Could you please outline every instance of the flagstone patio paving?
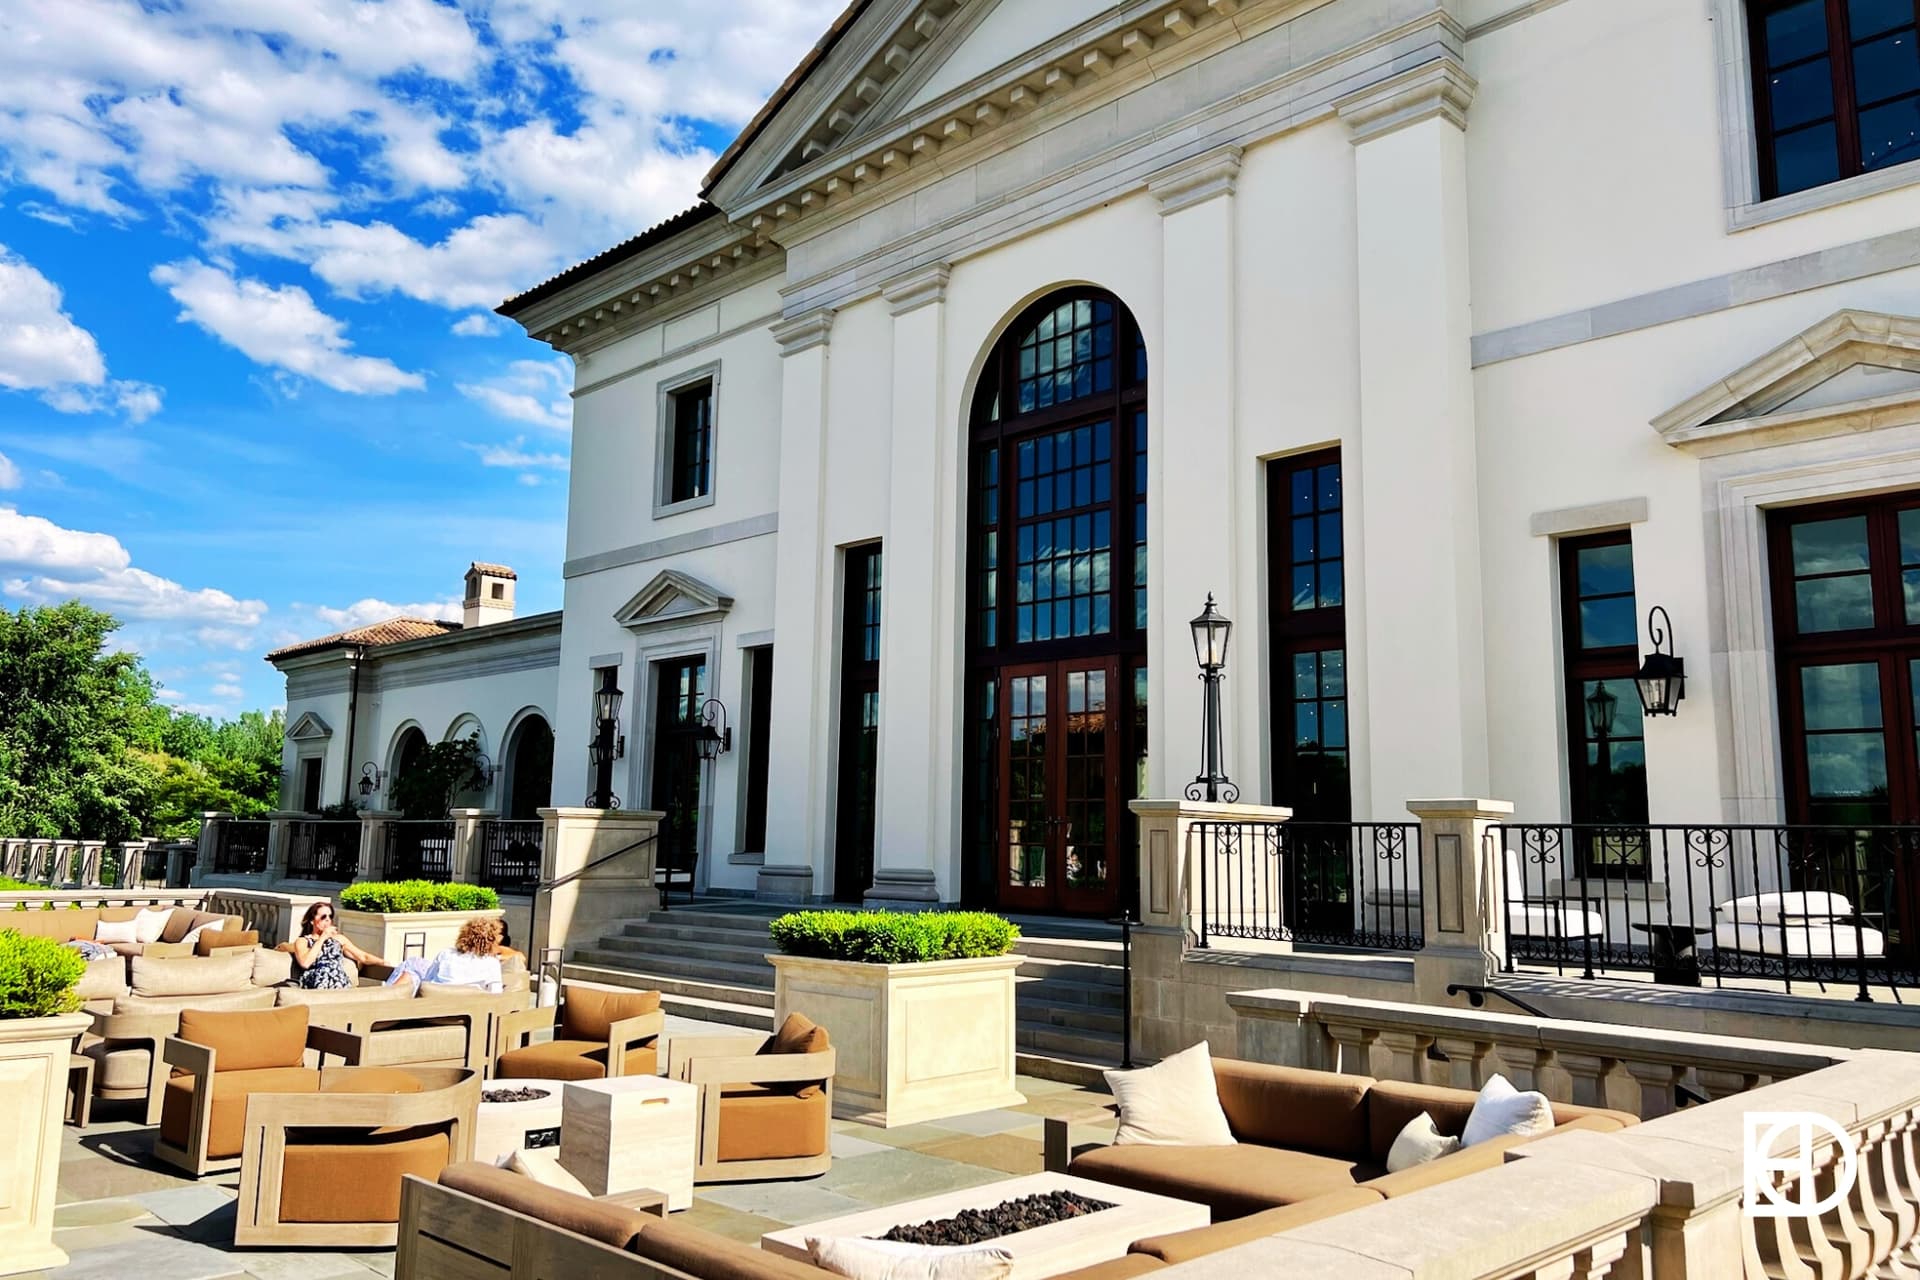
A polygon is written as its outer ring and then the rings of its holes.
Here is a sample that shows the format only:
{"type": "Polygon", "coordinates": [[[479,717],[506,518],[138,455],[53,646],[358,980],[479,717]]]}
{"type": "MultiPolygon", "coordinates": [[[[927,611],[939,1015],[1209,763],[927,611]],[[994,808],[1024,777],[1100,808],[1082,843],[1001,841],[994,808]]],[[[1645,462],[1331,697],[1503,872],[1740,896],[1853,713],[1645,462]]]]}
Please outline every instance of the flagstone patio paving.
{"type": "MultiPolygon", "coordinates": [[[[194,1181],[151,1158],[152,1131],[129,1119],[131,1104],[102,1103],[85,1133],[65,1127],[55,1240],[71,1256],[68,1266],[30,1275],[48,1280],[123,1280],[130,1275],[165,1276],[169,1280],[316,1280],[393,1274],[393,1251],[237,1250],[232,1244],[237,1171],[194,1181]]],[[[1042,1119],[1046,1115],[1088,1110],[1107,1099],[1071,1085],[1022,1076],[1018,1086],[1028,1101],[1017,1107],[887,1130],[839,1120],[832,1127],[833,1168],[826,1174],[804,1180],[709,1185],[697,1189],[694,1207],[674,1218],[738,1240],[757,1243],[763,1232],[1042,1170],[1042,1119]]],[[[667,1034],[734,1034],[736,1029],[671,1018],[667,1034]]],[[[1075,1141],[1102,1140],[1111,1132],[1096,1125],[1074,1133],[1075,1141]]]]}

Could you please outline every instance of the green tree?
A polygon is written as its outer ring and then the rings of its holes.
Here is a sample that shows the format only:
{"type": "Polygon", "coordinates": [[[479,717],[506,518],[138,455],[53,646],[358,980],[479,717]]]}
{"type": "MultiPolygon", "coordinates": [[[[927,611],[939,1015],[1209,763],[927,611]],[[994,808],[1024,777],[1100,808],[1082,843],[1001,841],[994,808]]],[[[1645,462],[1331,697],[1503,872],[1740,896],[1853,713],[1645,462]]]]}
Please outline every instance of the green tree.
{"type": "Polygon", "coordinates": [[[390,803],[408,819],[435,819],[445,817],[452,797],[458,791],[475,789],[485,784],[478,764],[480,753],[478,733],[464,739],[430,745],[411,766],[397,776],[390,789],[390,803]]]}

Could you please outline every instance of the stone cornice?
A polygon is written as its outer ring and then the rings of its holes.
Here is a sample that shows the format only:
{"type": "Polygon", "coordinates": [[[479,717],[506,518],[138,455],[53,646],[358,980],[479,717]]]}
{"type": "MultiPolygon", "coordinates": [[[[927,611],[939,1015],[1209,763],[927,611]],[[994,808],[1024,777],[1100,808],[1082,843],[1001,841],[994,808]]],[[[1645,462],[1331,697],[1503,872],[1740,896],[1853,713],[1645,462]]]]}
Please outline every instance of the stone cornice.
{"type": "Polygon", "coordinates": [[[1243,149],[1237,145],[1228,145],[1177,163],[1148,178],[1145,187],[1159,202],[1161,215],[1165,216],[1218,197],[1234,194],[1243,149]]]}
{"type": "Polygon", "coordinates": [[[779,321],[770,326],[770,332],[780,348],[780,354],[785,357],[829,344],[834,314],[834,309],[822,307],[809,310],[779,321]]]}
{"type": "Polygon", "coordinates": [[[882,285],[882,293],[888,305],[890,314],[897,317],[931,304],[944,302],[950,271],[949,265],[941,262],[911,271],[882,285]]]}
{"type": "Polygon", "coordinates": [[[1462,130],[1466,129],[1468,111],[1477,89],[1477,81],[1453,57],[1441,57],[1386,79],[1335,102],[1336,109],[1357,144],[1435,117],[1447,120],[1462,130]]]}

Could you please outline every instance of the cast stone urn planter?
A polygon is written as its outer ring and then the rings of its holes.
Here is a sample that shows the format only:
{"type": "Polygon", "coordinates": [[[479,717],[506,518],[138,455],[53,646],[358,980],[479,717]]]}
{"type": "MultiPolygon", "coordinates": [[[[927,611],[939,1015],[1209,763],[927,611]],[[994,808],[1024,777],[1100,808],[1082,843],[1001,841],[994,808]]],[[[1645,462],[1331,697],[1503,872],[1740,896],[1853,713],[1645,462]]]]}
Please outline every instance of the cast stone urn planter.
{"type": "Polygon", "coordinates": [[[506,914],[499,908],[481,910],[386,913],[335,908],[338,927],[348,940],[369,953],[396,962],[409,956],[432,957],[453,945],[461,929],[470,919],[501,918],[506,914]]]}
{"type": "Polygon", "coordinates": [[[772,953],[766,958],[775,966],[775,1026],[796,1010],[826,1029],[838,1056],[833,1090],[835,1115],[888,1128],[1016,1105],[1025,1101],[1015,1087],[1015,974],[1022,959],[1017,955],[897,964],[873,964],[772,953]]]}
{"type": "Polygon", "coordinates": [[[68,1256],[52,1242],[69,1062],[77,1037],[92,1024],[88,1013],[76,1013],[46,1017],[0,1020],[0,1216],[0,1276],[47,1270],[65,1265],[68,1256]]]}

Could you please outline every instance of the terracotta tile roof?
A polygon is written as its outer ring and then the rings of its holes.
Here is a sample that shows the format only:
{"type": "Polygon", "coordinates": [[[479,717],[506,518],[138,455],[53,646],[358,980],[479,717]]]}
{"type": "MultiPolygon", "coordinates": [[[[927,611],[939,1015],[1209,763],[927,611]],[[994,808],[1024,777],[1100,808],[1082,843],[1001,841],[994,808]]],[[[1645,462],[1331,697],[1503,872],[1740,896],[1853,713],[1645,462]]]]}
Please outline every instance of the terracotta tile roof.
{"type": "Polygon", "coordinates": [[[470,562],[470,571],[477,571],[483,574],[517,580],[517,573],[509,566],[484,562],[470,562]]]}
{"type": "Polygon", "coordinates": [[[718,208],[702,200],[686,210],[672,216],[641,233],[572,267],[529,289],[504,301],[494,311],[502,316],[511,317],[528,307],[608,267],[635,256],[683,231],[722,213],[718,208]]]}
{"type": "Polygon", "coordinates": [[[868,5],[869,0],[851,0],[846,7],[812,48],[729,145],[703,179],[701,190],[703,195],[712,189],[804,80],[827,55],[868,5]]]}
{"type": "Polygon", "coordinates": [[[463,628],[456,622],[402,616],[283,647],[269,652],[265,659],[270,662],[282,658],[316,652],[331,648],[357,646],[376,647],[455,632],[463,628]]]}

